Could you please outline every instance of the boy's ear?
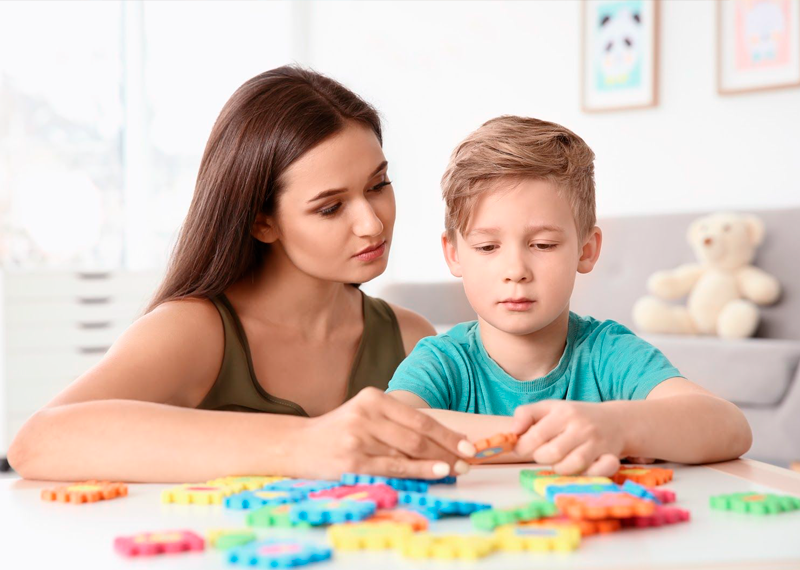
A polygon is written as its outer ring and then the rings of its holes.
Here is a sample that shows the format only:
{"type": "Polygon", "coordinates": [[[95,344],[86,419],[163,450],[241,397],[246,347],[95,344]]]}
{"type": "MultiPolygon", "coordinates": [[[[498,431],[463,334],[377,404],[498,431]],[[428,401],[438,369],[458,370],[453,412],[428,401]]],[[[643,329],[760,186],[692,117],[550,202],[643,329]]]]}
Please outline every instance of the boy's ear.
{"type": "Polygon", "coordinates": [[[263,213],[257,213],[256,220],[251,231],[251,235],[257,240],[263,243],[269,244],[278,240],[279,234],[274,218],[263,213]]]}
{"type": "Polygon", "coordinates": [[[446,262],[452,275],[456,277],[462,277],[462,272],[460,263],[458,257],[457,244],[455,243],[457,240],[457,235],[454,241],[452,242],[448,239],[447,232],[444,232],[441,237],[442,248],[446,262]]]}
{"type": "Polygon", "coordinates": [[[594,267],[599,257],[602,243],[602,233],[599,227],[595,226],[589,233],[583,244],[580,255],[577,271],[583,274],[589,273],[594,267]]]}

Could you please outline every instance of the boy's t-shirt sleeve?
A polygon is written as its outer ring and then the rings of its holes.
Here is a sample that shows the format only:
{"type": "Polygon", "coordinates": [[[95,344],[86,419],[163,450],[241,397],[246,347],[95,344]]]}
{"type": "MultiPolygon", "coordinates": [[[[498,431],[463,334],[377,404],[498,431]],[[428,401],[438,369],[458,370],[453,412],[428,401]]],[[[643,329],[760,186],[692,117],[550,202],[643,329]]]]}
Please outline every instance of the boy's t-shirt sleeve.
{"type": "Polygon", "coordinates": [[[431,408],[440,409],[452,409],[453,403],[458,401],[458,390],[454,380],[459,377],[458,365],[443,345],[446,341],[442,341],[439,337],[429,337],[421,340],[407,358],[401,362],[390,381],[386,393],[401,390],[411,392],[423,399],[431,408]]]}
{"type": "Polygon", "coordinates": [[[645,399],[653,388],[669,378],[682,376],[676,367],[654,346],[639,337],[628,328],[613,321],[603,330],[595,360],[595,365],[600,381],[604,400],[634,400],[645,399]]]}

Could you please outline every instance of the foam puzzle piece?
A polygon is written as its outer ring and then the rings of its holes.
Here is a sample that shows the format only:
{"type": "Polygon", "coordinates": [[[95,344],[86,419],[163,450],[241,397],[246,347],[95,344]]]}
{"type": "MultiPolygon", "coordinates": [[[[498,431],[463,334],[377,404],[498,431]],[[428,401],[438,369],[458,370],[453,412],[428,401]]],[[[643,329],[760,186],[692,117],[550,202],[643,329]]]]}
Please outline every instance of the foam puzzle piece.
{"type": "Polygon", "coordinates": [[[306,492],[294,490],[279,491],[257,490],[255,491],[244,491],[225,498],[225,506],[232,509],[247,510],[266,506],[283,504],[297,502],[306,499],[306,492]]]}
{"type": "Polygon", "coordinates": [[[382,510],[378,511],[371,517],[365,520],[366,523],[387,523],[404,524],[408,526],[415,532],[427,530],[429,525],[427,518],[419,513],[403,509],[394,509],[392,510],[382,510]]]}
{"type": "Polygon", "coordinates": [[[309,493],[326,490],[337,487],[342,484],[337,481],[315,480],[301,479],[287,479],[265,485],[262,490],[275,491],[292,491],[303,492],[307,498],[309,493]]]}
{"type": "Polygon", "coordinates": [[[398,504],[407,505],[417,511],[422,513],[429,518],[437,519],[443,516],[467,516],[475,512],[492,508],[490,504],[456,500],[438,497],[424,493],[406,492],[398,492],[398,504]]]}
{"type": "Polygon", "coordinates": [[[397,491],[387,485],[381,484],[365,485],[342,486],[309,494],[308,499],[315,499],[322,498],[361,501],[372,501],[380,509],[391,509],[397,505],[398,498],[397,491]]]}
{"type": "Polygon", "coordinates": [[[631,480],[626,480],[620,489],[629,494],[643,499],[652,501],[657,504],[661,504],[661,500],[648,488],[631,480]]]}
{"type": "Polygon", "coordinates": [[[403,544],[400,549],[401,553],[406,557],[416,559],[463,560],[476,560],[496,551],[496,541],[492,538],[481,536],[459,535],[434,535],[426,532],[411,535],[403,544]]]}
{"type": "Polygon", "coordinates": [[[147,532],[125,537],[117,537],[114,541],[114,550],[120,554],[129,557],[140,556],[148,556],[189,551],[204,551],[205,543],[203,538],[191,531],[179,530],[180,531],[147,532]]]}
{"type": "Polygon", "coordinates": [[[256,535],[252,530],[246,529],[212,529],[207,532],[206,537],[207,543],[211,546],[220,549],[227,549],[249,543],[256,539],[256,535]]]}
{"type": "Polygon", "coordinates": [[[229,476],[211,480],[206,483],[210,485],[242,485],[244,490],[258,490],[269,484],[289,479],[287,477],[277,476],[229,476]]]}
{"type": "Polygon", "coordinates": [[[337,524],[328,528],[328,538],[335,549],[347,551],[366,550],[382,550],[400,548],[413,531],[409,525],[386,522],[374,523],[365,522],[361,523],[337,524]]]}
{"type": "Polygon", "coordinates": [[[298,528],[311,528],[310,524],[306,522],[293,523],[290,517],[291,504],[284,504],[276,506],[268,506],[255,510],[249,512],[246,517],[246,522],[248,526],[259,527],[298,528]]]}
{"type": "Polygon", "coordinates": [[[440,479],[431,480],[407,478],[392,478],[349,473],[342,475],[341,483],[345,485],[372,484],[383,484],[389,486],[399,491],[427,492],[430,485],[451,485],[456,483],[456,477],[452,476],[448,476],[440,479]]]}
{"type": "Polygon", "coordinates": [[[332,551],[329,547],[317,545],[297,540],[272,538],[232,549],[228,554],[228,563],[249,567],[272,568],[284,568],[305,565],[326,560],[331,557],[332,551]]]}
{"type": "Polygon", "coordinates": [[[621,487],[613,483],[607,484],[585,484],[563,485],[551,485],[546,490],[546,499],[553,502],[557,496],[562,494],[579,495],[597,495],[611,493],[623,493],[621,487]]]}
{"type": "Polygon", "coordinates": [[[186,484],[177,486],[163,491],[161,495],[161,503],[194,504],[206,505],[215,504],[222,504],[224,498],[234,493],[240,492],[243,488],[241,484],[237,485],[210,485],[202,483],[198,484],[186,484]]]}
{"type": "Polygon", "coordinates": [[[313,526],[358,521],[371,517],[376,511],[375,503],[368,501],[328,500],[321,499],[311,499],[292,504],[289,512],[290,520],[294,523],[307,522],[313,526]]]}
{"type": "Polygon", "coordinates": [[[535,552],[548,552],[552,551],[567,552],[577,549],[580,544],[581,532],[577,526],[523,526],[507,525],[499,528],[495,531],[495,537],[499,549],[508,552],[518,552],[522,551],[535,552]]]}
{"type": "Polygon", "coordinates": [[[554,479],[562,477],[553,471],[548,469],[530,470],[532,469],[522,469],[520,472],[519,479],[521,486],[528,491],[534,491],[534,483],[537,479],[546,478],[554,479]]]}
{"type": "Polygon", "coordinates": [[[477,464],[483,463],[496,456],[513,451],[519,437],[513,433],[501,433],[485,439],[480,440],[474,443],[476,451],[476,455],[468,460],[470,463],[477,464]]]}
{"type": "Polygon", "coordinates": [[[581,519],[597,520],[615,518],[627,518],[635,516],[650,516],[655,510],[656,504],[630,495],[616,494],[586,495],[561,495],[556,498],[556,504],[563,514],[574,520],[581,519]]]}
{"type": "Polygon", "coordinates": [[[516,508],[500,509],[488,509],[472,513],[470,517],[473,527],[479,530],[490,531],[499,526],[540,519],[552,516],[557,514],[558,510],[554,504],[549,501],[540,500],[527,503],[527,504],[516,508]]]}
{"type": "Polygon", "coordinates": [[[800,509],[800,498],[791,496],[763,493],[743,492],[739,493],[719,495],[710,497],[710,507],[714,509],[754,515],[762,515],[777,514],[794,511],[800,509]]]}
{"type": "Polygon", "coordinates": [[[673,470],[669,469],[636,467],[623,466],[612,478],[613,482],[622,485],[626,480],[630,480],[636,483],[650,487],[655,487],[667,483],[673,479],[673,470]]]}
{"type": "Polygon", "coordinates": [[[614,483],[611,479],[604,477],[572,476],[563,476],[558,478],[539,478],[533,481],[533,491],[542,496],[546,496],[548,487],[555,485],[604,485],[614,483]]]}
{"type": "Polygon", "coordinates": [[[618,531],[623,527],[620,519],[590,520],[573,520],[563,516],[558,517],[518,523],[519,526],[529,526],[560,527],[565,526],[578,528],[582,537],[598,534],[605,534],[618,531]]]}
{"type": "Polygon", "coordinates": [[[114,483],[106,481],[102,481],[91,480],[88,481],[57,487],[53,489],[46,489],[41,491],[41,499],[47,501],[67,502],[76,504],[89,503],[105,500],[110,500],[121,497],[126,497],[128,493],[128,486],[122,483],[114,483]]]}
{"type": "Polygon", "coordinates": [[[621,520],[624,527],[630,527],[644,528],[651,527],[659,527],[664,525],[675,524],[681,522],[687,522],[691,519],[689,511],[675,507],[670,507],[661,505],[657,505],[653,514],[646,516],[637,516],[621,520]]]}
{"type": "Polygon", "coordinates": [[[654,495],[661,504],[667,504],[676,502],[676,493],[670,490],[664,488],[648,487],[648,491],[654,495]]]}

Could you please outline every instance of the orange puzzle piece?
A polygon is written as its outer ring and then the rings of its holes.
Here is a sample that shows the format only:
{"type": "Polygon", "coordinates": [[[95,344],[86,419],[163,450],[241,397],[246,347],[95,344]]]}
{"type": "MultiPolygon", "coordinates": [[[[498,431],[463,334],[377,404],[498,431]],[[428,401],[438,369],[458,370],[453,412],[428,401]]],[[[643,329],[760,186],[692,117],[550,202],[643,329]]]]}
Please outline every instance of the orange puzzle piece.
{"type": "Polygon", "coordinates": [[[621,521],[617,519],[585,520],[574,520],[562,516],[553,518],[522,522],[517,526],[540,526],[544,527],[561,526],[577,526],[580,530],[581,536],[584,537],[599,534],[605,534],[615,532],[621,530],[622,526],[621,521]]]}
{"type": "Polygon", "coordinates": [[[379,510],[371,517],[365,520],[366,523],[392,523],[409,525],[414,532],[423,531],[428,529],[428,519],[422,515],[412,511],[400,509],[394,510],[379,510]]]}
{"type": "Polygon", "coordinates": [[[628,518],[636,516],[648,516],[655,511],[655,503],[622,493],[605,493],[597,495],[557,495],[555,502],[564,515],[574,520],[595,520],[628,518]]]}
{"type": "Polygon", "coordinates": [[[476,455],[470,459],[470,463],[482,463],[495,456],[507,453],[513,450],[519,437],[513,433],[500,433],[489,438],[480,440],[474,443],[476,450],[476,455]]]}
{"type": "Polygon", "coordinates": [[[617,484],[621,485],[627,480],[649,487],[653,487],[667,483],[673,479],[673,470],[669,469],[655,468],[629,467],[626,466],[619,469],[617,473],[612,476],[612,481],[617,484]]]}
{"type": "Polygon", "coordinates": [[[97,481],[93,480],[59,487],[52,489],[46,489],[41,492],[41,500],[66,502],[78,504],[95,502],[127,496],[128,490],[127,486],[122,483],[114,483],[106,481],[97,481]]]}

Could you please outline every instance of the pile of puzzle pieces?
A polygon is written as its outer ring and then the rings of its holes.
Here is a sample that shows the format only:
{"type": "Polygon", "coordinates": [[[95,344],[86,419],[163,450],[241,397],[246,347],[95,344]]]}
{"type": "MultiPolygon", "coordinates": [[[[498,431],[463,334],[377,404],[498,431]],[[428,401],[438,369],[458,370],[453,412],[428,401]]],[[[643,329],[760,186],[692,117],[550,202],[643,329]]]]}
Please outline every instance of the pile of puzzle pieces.
{"type": "MultiPolygon", "coordinates": [[[[520,470],[520,484],[530,495],[524,503],[512,508],[494,508],[490,504],[445,498],[430,492],[432,486],[457,484],[454,476],[438,480],[397,479],[345,473],[339,481],[305,480],[261,476],[220,478],[200,484],[180,485],[163,491],[161,502],[182,505],[220,505],[243,514],[243,527],[210,530],[205,538],[189,530],[149,532],[115,539],[114,550],[128,557],[203,550],[208,546],[221,550],[231,565],[266,567],[292,567],[330,559],[334,551],[393,550],[410,559],[476,560],[495,552],[570,552],[578,548],[582,538],[634,528],[649,528],[689,521],[689,512],[676,506],[676,494],[660,487],[672,480],[673,472],[667,469],[624,466],[612,477],[561,476],[550,470],[520,470]],[[469,516],[475,532],[467,534],[430,533],[429,527],[441,518],[469,516]],[[320,544],[310,540],[263,535],[276,528],[301,530],[327,526],[327,544],[320,544]]],[[[741,493],[711,497],[710,508],[753,514],[771,514],[800,509],[800,498],[763,494],[741,493]]],[[[41,492],[43,500],[83,503],[126,497],[128,487],[119,483],[91,481],[41,492]]],[[[484,441],[489,456],[504,452],[513,444],[497,436],[484,441]]]]}

